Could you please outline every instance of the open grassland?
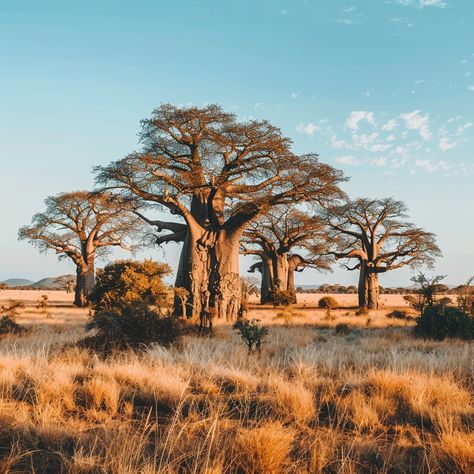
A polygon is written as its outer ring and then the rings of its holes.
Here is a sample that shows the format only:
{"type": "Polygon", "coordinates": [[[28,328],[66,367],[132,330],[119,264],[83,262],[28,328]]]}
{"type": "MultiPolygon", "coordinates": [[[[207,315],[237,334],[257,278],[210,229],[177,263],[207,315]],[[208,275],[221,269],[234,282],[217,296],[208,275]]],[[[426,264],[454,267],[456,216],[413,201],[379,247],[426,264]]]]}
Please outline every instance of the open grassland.
{"type": "Polygon", "coordinates": [[[333,295],[345,308],[329,312],[314,308],[321,295],[304,295],[312,297],[287,311],[254,305],[248,317],[258,317],[271,331],[260,355],[249,355],[229,323],[218,321],[214,338],[186,336],[177,348],[150,347],[140,353],[124,352],[103,359],[73,345],[82,335],[88,312],[68,307],[71,296],[55,292],[48,298],[55,303],[45,312],[35,307],[35,301],[45,292],[0,293],[0,299],[13,298],[28,303],[17,321],[33,329],[24,337],[7,336],[0,340],[0,472],[144,473],[221,473],[225,472],[292,473],[435,473],[474,472],[474,344],[460,341],[429,342],[412,338],[410,322],[387,318],[387,312],[405,305],[401,297],[387,294],[387,307],[367,315],[355,316],[355,295],[333,295]]]}

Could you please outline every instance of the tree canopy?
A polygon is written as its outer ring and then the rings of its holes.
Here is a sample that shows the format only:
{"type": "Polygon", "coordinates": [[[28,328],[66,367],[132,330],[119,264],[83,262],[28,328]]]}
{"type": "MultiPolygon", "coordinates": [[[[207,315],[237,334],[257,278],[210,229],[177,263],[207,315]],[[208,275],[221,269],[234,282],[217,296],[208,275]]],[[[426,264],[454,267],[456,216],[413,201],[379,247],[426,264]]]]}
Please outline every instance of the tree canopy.
{"type": "Polygon", "coordinates": [[[164,209],[181,218],[181,222],[149,219],[140,208],[138,214],[165,234],[158,237],[158,243],[185,242],[175,285],[189,290],[191,300],[191,315],[203,315],[215,311],[217,315],[238,314],[237,301],[240,297],[238,278],[238,259],[239,241],[243,232],[254,218],[278,204],[292,204],[303,201],[327,203],[341,192],[338,186],[344,179],[341,171],[321,162],[316,154],[295,155],[291,150],[291,141],[282,135],[281,131],[266,121],[238,122],[234,114],[226,113],[217,105],[181,108],[166,103],[155,110],[149,119],[142,121],[141,149],[107,166],[97,168],[97,181],[105,189],[114,189],[129,199],[134,198],[138,208],[148,207],[164,209]]]}
{"type": "Polygon", "coordinates": [[[345,266],[350,270],[360,270],[359,289],[359,302],[361,306],[377,307],[378,295],[378,274],[393,270],[405,266],[418,267],[422,265],[432,266],[435,260],[441,253],[436,243],[435,235],[422,229],[407,221],[407,209],[404,203],[391,198],[375,199],[361,198],[348,201],[338,206],[331,206],[326,213],[326,221],[331,230],[332,238],[336,245],[333,254],[340,259],[354,259],[358,262],[353,267],[345,266]]]}
{"type": "Polygon", "coordinates": [[[93,286],[95,258],[106,256],[111,247],[132,248],[130,237],[136,235],[139,230],[141,221],[133,214],[126,211],[127,204],[110,193],[93,193],[86,191],[76,191],[47,197],[45,201],[46,210],[33,216],[31,225],[20,228],[19,233],[19,239],[27,241],[37,247],[41,252],[52,251],[57,252],[59,259],[68,258],[73,261],[77,269],[76,296],[75,304],[82,306],[86,303],[93,286]]]}

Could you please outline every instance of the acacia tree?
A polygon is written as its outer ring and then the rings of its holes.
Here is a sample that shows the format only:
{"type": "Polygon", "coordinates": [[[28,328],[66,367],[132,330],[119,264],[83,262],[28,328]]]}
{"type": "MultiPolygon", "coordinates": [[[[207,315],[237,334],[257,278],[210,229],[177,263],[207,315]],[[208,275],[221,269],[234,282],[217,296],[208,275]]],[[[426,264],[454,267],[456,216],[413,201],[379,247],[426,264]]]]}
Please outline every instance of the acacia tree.
{"type": "MultiPolygon", "coordinates": [[[[98,168],[98,182],[105,188],[119,189],[127,197],[134,196],[139,206],[146,204],[165,209],[180,218],[182,222],[154,220],[142,216],[160,232],[168,232],[157,237],[157,243],[183,242],[175,285],[189,290],[188,315],[210,323],[213,316],[233,318],[237,316],[241,300],[241,286],[238,267],[239,242],[243,232],[252,220],[275,205],[310,200],[326,201],[340,193],[338,186],[343,177],[341,172],[319,161],[316,154],[297,156],[290,151],[290,140],[284,137],[279,130],[266,121],[238,122],[233,114],[226,113],[218,106],[180,108],[167,104],[156,109],[150,119],[142,121],[141,142],[143,149],[107,166],[98,168]]],[[[174,311],[180,313],[180,301],[174,311]]]]}
{"type": "Polygon", "coordinates": [[[289,303],[296,303],[296,295],[294,283],[294,271],[302,271],[308,267],[324,270],[329,270],[331,260],[327,252],[329,247],[325,225],[320,217],[312,216],[294,207],[286,206],[279,206],[267,212],[251,223],[244,233],[241,245],[241,253],[248,255],[255,255],[260,260],[249,268],[250,273],[256,270],[261,271],[261,303],[275,303],[279,292],[284,292],[289,303]]]}
{"type": "Polygon", "coordinates": [[[331,230],[331,239],[338,244],[333,253],[337,258],[354,259],[358,262],[353,267],[345,266],[348,270],[359,270],[359,281],[358,290],[359,306],[374,309],[378,308],[379,287],[378,280],[379,274],[406,266],[414,268],[423,265],[432,266],[435,258],[442,254],[436,243],[434,234],[427,232],[411,223],[405,221],[407,209],[405,204],[392,198],[376,199],[360,198],[328,209],[326,216],[326,221],[331,230]]]}
{"type": "Polygon", "coordinates": [[[74,305],[81,307],[87,306],[95,282],[95,261],[97,257],[104,256],[110,248],[114,246],[129,249],[128,238],[136,233],[141,222],[134,214],[126,211],[124,204],[118,197],[107,193],[101,194],[91,193],[87,191],[69,192],[45,198],[46,210],[33,216],[31,225],[20,228],[19,233],[19,239],[27,241],[38,247],[41,252],[52,250],[59,254],[60,259],[70,258],[76,266],[76,280],[74,305]]]}

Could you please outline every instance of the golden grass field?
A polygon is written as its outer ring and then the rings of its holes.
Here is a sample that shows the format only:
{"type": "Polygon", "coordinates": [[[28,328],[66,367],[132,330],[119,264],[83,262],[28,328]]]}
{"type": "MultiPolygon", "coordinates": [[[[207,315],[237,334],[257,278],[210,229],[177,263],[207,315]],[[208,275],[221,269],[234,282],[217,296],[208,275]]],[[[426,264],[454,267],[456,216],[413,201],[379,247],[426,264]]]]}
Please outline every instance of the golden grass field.
{"type": "Polygon", "coordinates": [[[393,308],[406,306],[399,295],[381,295],[382,309],[366,315],[355,316],[356,295],[333,295],[344,308],[327,312],[315,308],[321,295],[300,295],[298,306],[286,311],[253,304],[248,317],[258,317],[271,331],[261,355],[248,355],[245,346],[226,321],[217,321],[214,337],[186,336],[179,347],[169,349],[153,346],[140,353],[122,352],[104,359],[73,345],[83,334],[88,311],[71,308],[71,295],[62,292],[0,291],[0,306],[10,298],[27,303],[17,321],[33,328],[26,337],[7,336],[0,339],[0,473],[76,473],[320,473],[474,473],[474,344],[462,341],[433,342],[416,339],[411,335],[411,323],[385,317],[393,308]],[[34,307],[41,294],[48,294],[51,305],[45,313],[34,307]],[[345,322],[353,328],[347,333],[336,332],[335,326],[345,322]]]}

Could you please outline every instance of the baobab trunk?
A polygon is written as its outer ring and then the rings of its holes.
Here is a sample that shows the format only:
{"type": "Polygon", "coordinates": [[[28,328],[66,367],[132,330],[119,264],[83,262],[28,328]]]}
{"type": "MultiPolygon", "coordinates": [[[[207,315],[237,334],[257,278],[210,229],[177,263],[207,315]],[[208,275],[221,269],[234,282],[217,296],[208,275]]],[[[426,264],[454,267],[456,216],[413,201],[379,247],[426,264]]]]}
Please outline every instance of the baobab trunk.
{"type": "Polygon", "coordinates": [[[273,302],[272,294],[274,290],[272,264],[271,259],[267,258],[262,258],[261,266],[261,291],[260,300],[261,304],[265,304],[273,302]]]}
{"type": "Polygon", "coordinates": [[[242,302],[242,284],[239,274],[239,245],[240,235],[228,234],[225,230],[221,230],[216,236],[213,247],[210,250],[209,302],[209,309],[211,317],[224,318],[231,321],[236,320],[239,314],[242,302]]]}
{"type": "MultiPolygon", "coordinates": [[[[188,232],[184,242],[180,257],[175,284],[177,288],[185,288],[189,294],[186,306],[186,314],[182,315],[191,318],[198,319],[204,310],[208,309],[208,293],[207,288],[208,284],[209,264],[209,257],[208,250],[198,245],[198,235],[188,232]]],[[[183,306],[181,300],[175,296],[174,307],[174,314],[181,315],[183,306]]]]}
{"type": "Polygon", "coordinates": [[[95,285],[95,274],[94,265],[91,261],[87,266],[78,265],[76,271],[76,283],[74,305],[78,307],[84,307],[88,306],[91,294],[95,285]]]}
{"type": "Polygon", "coordinates": [[[379,289],[378,278],[378,274],[370,269],[367,263],[362,261],[360,265],[360,269],[358,291],[359,308],[378,309],[379,289]]]}
{"type": "Polygon", "coordinates": [[[378,274],[370,271],[367,274],[367,309],[378,309],[379,291],[378,274]]]}
{"type": "Polygon", "coordinates": [[[294,274],[299,265],[304,261],[300,256],[295,254],[288,258],[288,267],[287,286],[287,290],[292,296],[292,303],[296,305],[297,301],[294,281],[294,274]]]}
{"type": "Polygon", "coordinates": [[[367,292],[367,270],[365,262],[361,261],[360,266],[358,286],[358,304],[361,309],[367,307],[367,301],[368,297],[367,292]]]}

